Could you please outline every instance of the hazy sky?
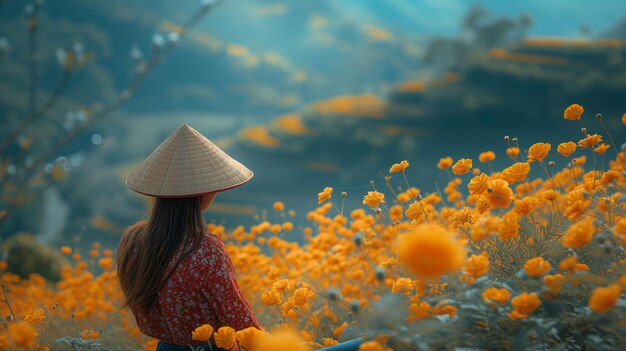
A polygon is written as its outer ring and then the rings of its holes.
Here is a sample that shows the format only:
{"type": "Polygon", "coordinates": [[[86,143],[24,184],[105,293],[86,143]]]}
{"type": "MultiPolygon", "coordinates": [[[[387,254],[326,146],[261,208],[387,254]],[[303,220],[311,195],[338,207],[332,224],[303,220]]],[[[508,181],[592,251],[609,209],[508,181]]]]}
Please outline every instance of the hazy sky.
{"type": "Polygon", "coordinates": [[[434,35],[451,35],[458,32],[460,20],[474,4],[480,4],[494,14],[511,16],[516,17],[522,13],[529,13],[535,21],[529,34],[536,35],[576,36],[580,35],[580,28],[584,25],[592,29],[592,34],[599,34],[604,32],[626,17],[626,0],[525,0],[521,1],[513,0],[482,0],[478,1],[442,0],[337,0],[336,4],[347,8],[355,18],[369,19],[402,29],[423,34],[434,35]]]}

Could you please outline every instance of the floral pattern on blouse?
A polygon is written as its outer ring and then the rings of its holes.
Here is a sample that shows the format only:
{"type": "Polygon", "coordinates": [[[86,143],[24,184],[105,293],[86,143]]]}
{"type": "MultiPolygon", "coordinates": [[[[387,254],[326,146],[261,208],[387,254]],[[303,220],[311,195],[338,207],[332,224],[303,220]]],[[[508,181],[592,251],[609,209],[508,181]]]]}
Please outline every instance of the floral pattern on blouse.
{"type": "MultiPolygon", "coordinates": [[[[130,306],[139,328],[146,335],[165,342],[183,345],[196,345],[200,343],[191,339],[192,331],[204,324],[210,324],[216,331],[223,326],[229,326],[236,330],[252,327],[261,328],[257,320],[237,283],[234,268],[224,245],[219,237],[213,234],[206,234],[197,250],[180,263],[177,267],[173,267],[178,258],[180,250],[172,258],[164,274],[174,270],[162,289],[157,295],[156,301],[149,310],[143,311],[137,306],[130,306]]],[[[125,232],[120,242],[124,241],[125,232]]],[[[236,345],[232,350],[238,350],[236,345]]]]}

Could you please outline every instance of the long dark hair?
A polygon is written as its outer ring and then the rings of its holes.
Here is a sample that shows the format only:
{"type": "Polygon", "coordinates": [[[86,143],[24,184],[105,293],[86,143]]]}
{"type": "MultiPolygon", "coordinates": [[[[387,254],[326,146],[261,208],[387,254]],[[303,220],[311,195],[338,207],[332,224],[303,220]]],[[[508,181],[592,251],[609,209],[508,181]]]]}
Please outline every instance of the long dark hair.
{"type": "Polygon", "coordinates": [[[181,252],[177,261],[176,266],[197,249],[201,242],[206,229],[202,215],[201,204],[201,197],[185,197],[183,198],[156,198],[148,220],[139,222],[129,227],[125,237],[118,250],[117,261],[118,278],[125,297],[123,308],[137,306],[145,310],[149,309],[153,304],[157,295],[171,274],[174,269],[165,277],[162,277],[171,260],[180,248],[181,252]]]}

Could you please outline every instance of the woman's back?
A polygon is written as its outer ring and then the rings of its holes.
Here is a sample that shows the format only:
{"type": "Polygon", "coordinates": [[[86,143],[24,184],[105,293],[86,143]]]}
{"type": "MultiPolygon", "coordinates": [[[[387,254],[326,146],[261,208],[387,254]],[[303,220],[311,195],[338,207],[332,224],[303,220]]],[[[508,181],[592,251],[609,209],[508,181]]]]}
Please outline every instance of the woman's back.
{"type": "MultiPolygon", "coordinates": [[[[188,344],[193,345],[199,343],[191,339],[192,331],[203,324],[210,324],[216,330],[223,326],[229,326],[237,330],[253,327],[260,328],[259,324],[237,283],[233,266],[223,243],[216,235],[206,233],[197,249],[175,267],[180,254],[180,249],[175,253],[163,274],[162,279],[168,279],[158,293],[153,304],[146,311],[135,305],[130,306],[140,330],[145,334],[165,342],[183,345],[188,344]]],[[[137,231],[130,230],[125,232],[120,242],[120,247],[130,241],[136,239],[137,231]]]]}

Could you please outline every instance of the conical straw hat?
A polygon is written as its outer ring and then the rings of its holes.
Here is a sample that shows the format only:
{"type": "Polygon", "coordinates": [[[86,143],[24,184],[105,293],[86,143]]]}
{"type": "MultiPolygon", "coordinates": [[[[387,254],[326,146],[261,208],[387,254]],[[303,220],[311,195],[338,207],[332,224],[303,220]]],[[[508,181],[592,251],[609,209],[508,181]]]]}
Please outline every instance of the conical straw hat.
{"type": "Polygon", "coordinates": [[[197,196],[211,192],[221,191],[236,187],[245,183],[253,177],[253,172],[232,158],[200,133],[184,123],[156,148],[126,179],[126,183],[129,188],[141,194],[159,197],[184,197],[197,196]]]}

